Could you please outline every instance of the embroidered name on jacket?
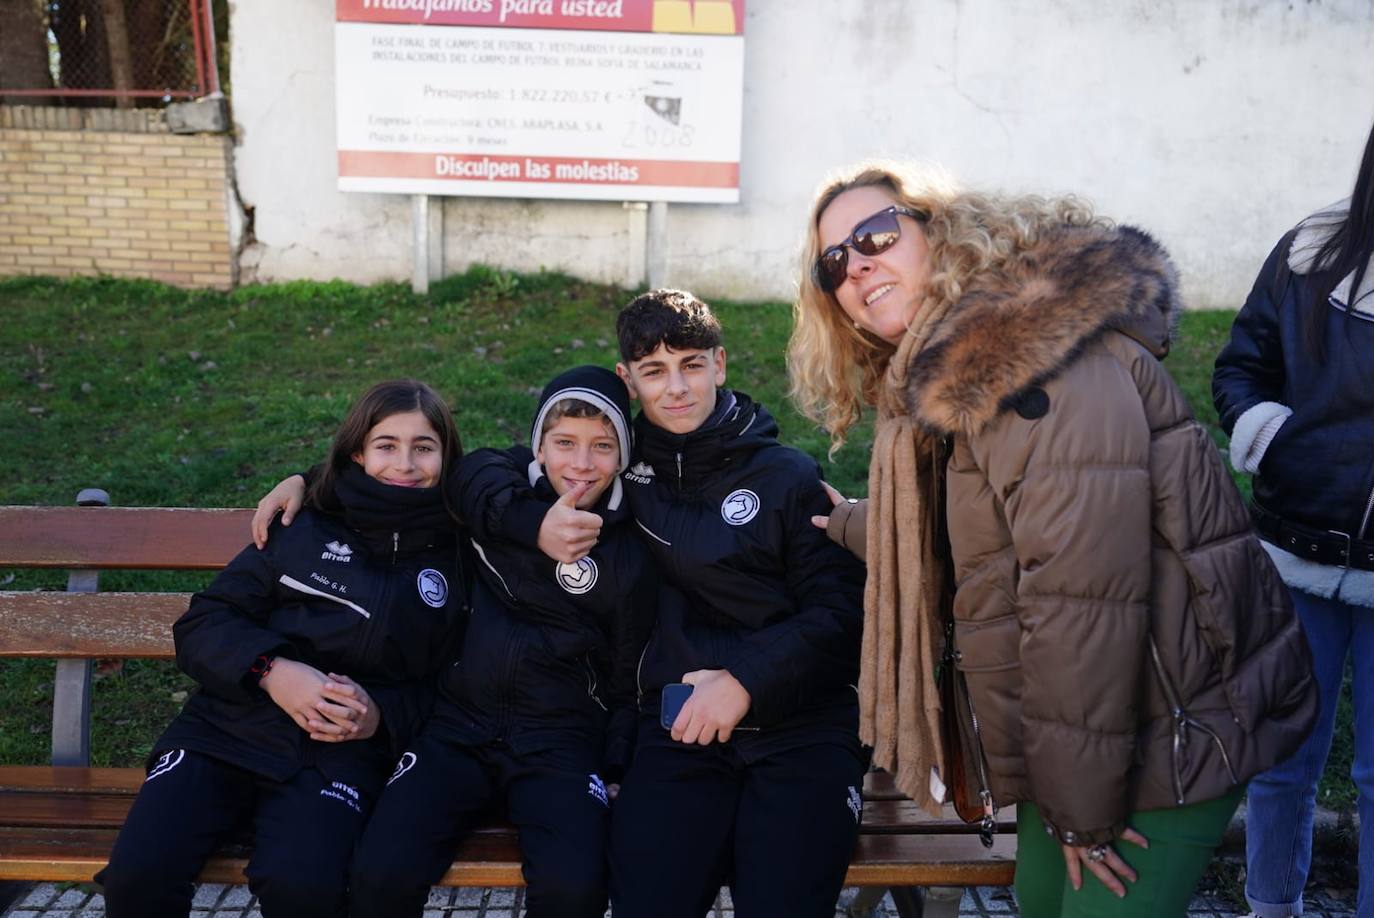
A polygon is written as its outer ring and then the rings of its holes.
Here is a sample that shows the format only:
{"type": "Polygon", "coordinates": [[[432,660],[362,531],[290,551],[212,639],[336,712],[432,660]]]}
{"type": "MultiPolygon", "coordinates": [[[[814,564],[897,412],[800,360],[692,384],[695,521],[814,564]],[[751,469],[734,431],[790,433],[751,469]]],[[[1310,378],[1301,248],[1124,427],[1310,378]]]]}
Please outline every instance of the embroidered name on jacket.
{"type": "Polygon", "coordinates": [[[560,586],[566,591],[573,594],[582,594],[592,590],[598,578],[598,568],[594,560],[589,557],[584,557],[573,563],[561,563],[556,567],[555,576],[560,586]]]}
{"type": "Polygon", "coordinates": [[[757,515],[760,505],[759,496],[754,492],[747,489],[738,489],[727,496],[721,506],[721,516],[729,525],[738,526],[748,523],[757,515]]]}
{"type": "Polygon", "coordinates": [[[349,545],[335,541],[329,541],[325,547],[320,559],[346,563],[351,562],[352,549],[349,545]]]}
{"type": "Polygon", "coordinates": [[[332,781],[330,787],[320,790],[320,796],[328,797],[342,802],[354,811],[361,814],[360,797],[357,789],[342,782],[332,781]]]}

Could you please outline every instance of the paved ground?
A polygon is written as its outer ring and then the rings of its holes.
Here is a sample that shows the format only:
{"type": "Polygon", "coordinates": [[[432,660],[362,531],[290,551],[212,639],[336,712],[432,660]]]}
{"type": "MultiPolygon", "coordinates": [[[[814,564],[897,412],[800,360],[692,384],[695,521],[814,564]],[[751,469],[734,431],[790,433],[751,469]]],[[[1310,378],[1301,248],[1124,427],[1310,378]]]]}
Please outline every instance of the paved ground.
{"type": "MultiPolygon", "coordinates": [[[[424,918],[519,918],[522,914],[523,889],[434,889],[424,918]]],[[[20,898],[0,918],[105,918],[103,897],[87,888],[64,888],[42,883],[20,898]]],[[[198,887],[191,918],[262,918],[255,901],[246,887],[205,884],[198,887]]],[[[966,890],[960,909],[961,918],[1014,918],[1017,908],[1009,888],[982,887],[966,890]]],[[[1353,890],[1308,889],[1305,914],[1311,918],[1355,918],[1353,890]]],[[[1238,914],[1232,906],[1210,894],[1197,896],[1189,908],[1189,918],[1229,918],[1238,914]]],[[[723,890],[710,918],[734,918],[728,891],[723,890]]],[[[871,918],[888,918],[896,915],[889,896],[871,918]]],[[[837,918],[847,916],[844,906],[853,898],[854,890],[846,890],[837,906],[837,918]]]]}

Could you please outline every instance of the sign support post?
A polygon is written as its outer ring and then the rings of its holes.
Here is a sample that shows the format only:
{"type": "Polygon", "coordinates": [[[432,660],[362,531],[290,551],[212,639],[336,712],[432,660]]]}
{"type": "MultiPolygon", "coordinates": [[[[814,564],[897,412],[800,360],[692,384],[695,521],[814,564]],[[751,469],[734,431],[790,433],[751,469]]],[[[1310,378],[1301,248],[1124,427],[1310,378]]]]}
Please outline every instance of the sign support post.
{"type": "Polygon", "coordinates": [[[668,203],[663,201],[654,201],[649,204],[646,246],[646,258],[649,289],[657,289],[667,286],[668,281],[667,230],[668,203]]]}
{"type": "Polygon", "coordinates": [[[414,193],[411,197],[412,262],[411,285],[414,293],[422,295],[428,293],[430,276],[429,196],[414,193]]]}

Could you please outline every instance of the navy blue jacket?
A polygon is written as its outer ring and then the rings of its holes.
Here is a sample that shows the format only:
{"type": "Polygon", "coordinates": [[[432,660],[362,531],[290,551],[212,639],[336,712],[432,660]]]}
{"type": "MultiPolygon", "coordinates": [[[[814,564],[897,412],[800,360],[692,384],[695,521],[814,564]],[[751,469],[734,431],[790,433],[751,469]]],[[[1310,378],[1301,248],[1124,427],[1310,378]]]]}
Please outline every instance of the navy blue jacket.
{"type": "Polygon", "coordinates": [[[1370,510],[1374,503],[1374,343],[1374,314],[1347,311],[1330,302],[1319,307],[1326,311],[1325,330],[1326,362],[1317,363],[1304,341],[1302,308],[1311,278],[1286,268],[1287,246],[1281,243],[1267,258],[1244,305],[1233,324],[1230,339],[1216,360],[1212,391],[1223,429],[1230,435],[1238,418],[1258,403],[1271,400],[1293,409],[1263,454],[1254,483],[1254,498],[1262,507],[1293,522],[1323,530],[1336,530],[1360,538],[1371,538],[1370,510]]]}
{"type": "Polygon", "coordinates": [[[460,661],[446,671],[440,683],[441,696],[427,730],[469,745],[502,740],[518,755],[554,747],[592,748],[607,780],[616,780],[629,760],[635,720],[635,667],[652,625],[657,597],[654,570],[615,488],[609,488],[592,510],[604,519],[599,540],[587,557],[574,564],[559,564],[537,548],[538,529],[558,495],[535,465],[536,481],[530,482],[533,453],[519,446],[506,450],[482,449],[467,454],[456,469],[458,502],[477,553],[470,620],[460,661]]]}
{"type": "Polygon", "coordinates": [[[455,654],[465,615],[465,591],[457,570],[456,542],[451,533],[364,533],[351,528],[340,518],[305,509],[289,528],[274,520],[266,549],[247,546],[205,589],[193,596],[188,610],[173,626],[178,666],[201,685],[155,745],[155,750],[186,747],[276,780],[286,780],[304,766],[315,766],[332,779],[375,790],[416,732],[433,702],[432,676],[455,654]],[[314,742],[258,685],[250,670],[259,655],[279,655],[358,680],[380,708],[383,724],[371,740],[328,743],[314,742]]]}
{"type": "Polygon", "coordinates": [[[641,415],[635,421],[637,461],[623,476],[632,511],[668,583],[661,594],[658,625],[640,667],[641,709],[656,714],[662,686],[698,669],[726,668],[751,694],[751,708],[732,739],[745,759],[831,737],[857,743],[857,676],[863,612],[863,567],[850,552],[834,543],[810,519],[831,510],[817,463],[803,452],[777,442],[778,427],[769,413],[743,393],[734,393],[735,404],[720,421],[680,436],[654,426],[641,415]]]}

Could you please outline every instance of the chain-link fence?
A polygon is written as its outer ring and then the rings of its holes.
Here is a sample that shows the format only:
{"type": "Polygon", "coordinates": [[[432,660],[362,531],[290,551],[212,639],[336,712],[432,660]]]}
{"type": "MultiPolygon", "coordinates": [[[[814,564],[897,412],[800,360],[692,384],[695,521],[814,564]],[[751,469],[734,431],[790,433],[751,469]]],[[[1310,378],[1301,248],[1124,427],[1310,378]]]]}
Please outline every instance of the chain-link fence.
{"type": "Polygon", "coordinates": [[[0,102],[19,104],[80,105],[156,105],[171,100],[206,96],[220,91],[220,41],[227,24],[227,0],[0,0],[0,102]]]}

